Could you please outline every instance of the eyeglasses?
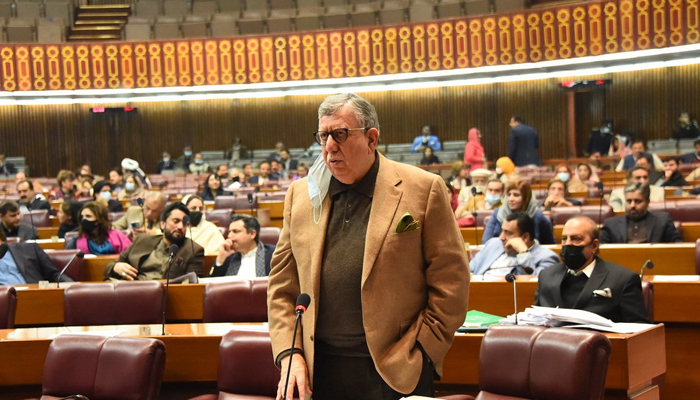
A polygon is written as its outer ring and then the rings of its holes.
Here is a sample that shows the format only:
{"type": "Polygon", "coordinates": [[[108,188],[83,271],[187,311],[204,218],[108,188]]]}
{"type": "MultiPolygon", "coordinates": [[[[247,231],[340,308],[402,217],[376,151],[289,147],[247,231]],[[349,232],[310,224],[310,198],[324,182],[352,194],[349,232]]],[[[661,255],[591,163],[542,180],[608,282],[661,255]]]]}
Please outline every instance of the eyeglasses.
{"type": "Polygon", "coordinates": [[[333,140],[339,144],[344,143],[347,139],[349,135],[349,131],[360,130],[366,132],[372,128],[338,128],[332,131],[317,131],[313,133],[315,139],[318,144],[322,145],[326,144],[329,136],[332,136],[333,140]]]}

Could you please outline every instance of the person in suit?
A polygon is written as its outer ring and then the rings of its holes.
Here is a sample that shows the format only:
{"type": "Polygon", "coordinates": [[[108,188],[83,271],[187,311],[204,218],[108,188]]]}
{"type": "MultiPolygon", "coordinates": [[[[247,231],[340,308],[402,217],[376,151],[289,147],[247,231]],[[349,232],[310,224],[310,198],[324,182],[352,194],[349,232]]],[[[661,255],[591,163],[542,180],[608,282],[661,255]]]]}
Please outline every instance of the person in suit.
{"type": "Polygon", "coordinates": [[[17,203],[11,200],[6,200],[0,204],[0,227],[6,237],[18,237],[22,241],[38,239],[38,234],[36,228],[27,224],[21,223],[20,209],[17,203]]]}
{"type": "Polygon", "coordinates": [[[345,398],[398,399],[409,394],[433,397],[433,374],[441,375],[444,357],[451,345],[455,331],[464,321],[468,298],[469,270],[462,239],[451,211],[449,192],[441,177],[408,165],[391,161],[377,152],[379,125],[375,109],[369,102],[353,93],[327,97],[319,108],[319,131],[314,134],[322,149],[322,155],[311,169],[307,179],[294,181],[287,192],[282,232],[272,261],[268,289],[269,327],[275,361],[282,369],[277,398],[291,397],[295,388],[304,396],[312,394],[315,400],[345,398]],[[299,293],[309,293],[311,300],[295,350],[291,349],[295,303],[299,293]],[[292,360],[289,390],[283,397],[284,382],[290,355],[292,360]]]}
{"type": "Polygon", "coordinates": [[[185,230],[184,217],[190,215],[187,207],[180,202],[175,202],[167,207],[161,216],[160,227],[163,232],[162,235],[138,235],[132,245],[122,252],[117,260],[110,262],[105,268],[104,273],[105,279],[126,280],[130,281],[139,280],[172,279],[193,272],[198,276],[202,276],[204,251],[202,247],[186,237],[185,230]],[[172,258],[172,263],[169,267],[169,248],[175,243],[180,248],[172,258]]]}
{"type": "Polygon", "coordinates": [[[159,235],[162,233],[158,223],[165,207],[166,199],[165,195],[159,191],[147,193],[143,208],[136,205],[128,207],[126,214],[112,224],[112,228],[120,230],[129,230],[136,234],[142,234],[142,233],[159,235]]]}
{"type": "Polygon", "coordinates": [[[691,186],[683,177],[679,170],[680,159],[676,158],[671,158],[664,161],[664,174],[662,178],[657,182],[660,182],[659,186],[664,187],[676,187],[691,186]]]}
{"type": "Polygon", "coordinates": [[[421,152],[427,147],[430,147],[435,153],[441,151],[441,143],[438,137],[432,134],[432,127],[429,125],[424,125],[421,129],[421,135],[416,137],[412,143],[410,150],[412,153],[421,152]]]}
{"type": "Polygon", "coordinates": [[[173,160],[172,162],[171,155],[167,152],[163,152],[162,156],[162,160],[158,163],[156,170],[156,174],[160,174],[165,170],[175,170],[177,166],[177,165],[173,160]]]}
{"type": "Polygon", "coordinates": [[[287,173],[289,173],[289,171],[293,171],[297,169],[298,165],[298,160],[292,159],[290,154],[287,149],[282,149],[279,153],[280,159],[279,163],[281,168],[287,173]]]}
{"type": "Polygon", "coordinates": [[[256,218],[248,215],[240,214],[234,214],[231,218],[228,237],[221,245],[215,262],[212,268],[210,276],[236,276],[245,279],[268,276],[270,272],[270,263],[276,246],[262,243],[259,238],[260,225],[256,218]]]}
{"type": "Polygon", "coordinates": [[[237,166],[241,160],[244,160],[250,158],[250,154],[247,147],[243,145],[240,137],[235,137],[232,142],[230,149],[226,152],[225,157],[229,162],[229,166],[237,166]]]}
{"type": "Polygon", "coordinates": [[[544,269],[560,262],[559,257],[551,250],[541,246],[535,238],[535,225],[533,219],[524,212],[514,212],[507,216],[503,222],[500,236],[488,240],[485,245],[470,262],[469,266],[472,273],[479,275],[489,275],[504,276],[511,273],[518,275],[537,275],[544,269]]]}
{"type": "MultiPolygon", "coordinates": [[[[8,246],[8,250],[0,260],[0,285],[16,285],[37,283],[41,280],[47,280],[51,282],[57,282],[60,273],[44,250],[40,248],[38,244],[22,242],[6,244],[7,239],[3,231],[0,229],[0,245],[4,245],[8,246]]],[[[74,280],[64,274],[59,281],[64,282],[71,282],[74,280]]]]}
{"type": "MultiPolygon", "coordinates": [[[[626,200],[625,199],[624,188],[619,188],[611,191],[608,203],[612,208],[614,212],[620,212],[625,211],[626,200]]],[[[646,168],[638,166],[627,172],[627,183],[641,183],[649,185],[650,183],[649,172],[646,168]]],[[[650,192],[650,202],[663,202],[665,197],[665,192],[662,187],[654,186],[649,186],[650,192]]]]}
{"type": "Polygon", "coordinates": [[[8,176],[17,172],[16,167],[11,163],[6,162],[4,154],[0,154],[0,174],[2,174],[6,176],[8,176]]]}
{"type": "Polygon", "coordinates": [[[535,302],[537,306],[570,308],[589,311],[616,322],[648,322],[639,275],[628,269],[601,259],[598,255],[600,244],[597,227],[594,221],[587,217],[577,216],[567,221],[562,232],[562,244],[561,257],[563,262],[548,268],[541,272],[539,276],[535,302]]]}
{"type": "Polygon", "coordinates": [[[631,150],[632,153],[621,159],[615,169],[618,172],[627,171],[636,167],[639,159],[644,157],[648,162],[650,169],[654,169],[659,171],[663,169],[663,164],[660,158],[655,154],[646,152],[645,149],[644,141],[640,139],[632,141],[631,150]]]}
{"type": "Polygon", "coordinates": [[[267,161],[264,161],[259,164],[259,175],[251,176],[247,182],[252,185],[262,185],[269,181],[279,180],[279,176],[271,173],[271,163],[267,161]]]}
{"type": "Polygon", "coordinates": [[[539,156],[538,152],[539,144],[539,139],[537,131],[532,127],[524,123],[521,117],[517,116],[513,116],[509,123],[511,130],[508,145],[508,157],[514,162],[517,167],[532,165],[539,165],[539,156]]]}
{"type": "Polygon", "coordinates": [[[700,128],[697,121],[691,119],[689,112],[683,111],[679,114],[678,123],[672,134],[672,138],[677,140],[686,139],[695,139],[700,137],[700,128]]]}
{"type": "Polygon", "coordinates": [[[650,191],[649,185],[642,183],[630,183],[624,189],[626,204],[625,215],[606,219],[600,237],[601,243],[667,243],[682,242],[682,238],[668,214],[664,212],[658,212],[652,213],[648,211],[650,191]]]}
{"type": "Polygon", "coordinates": [[[554,244],[555,240],[551,221],[548,217],[544,215],[532,193],[531,187],[528,181],[521,180],[510,184],[506,188],[505,197],[505,201],[499,208],[495,209],[491,218],[486,225],[482,237],[482,244],[484,244],[490,239],[500,236],[502,223],[509,214],[519,211],[525,212],[533,219],[535,226],[535,237],[542,244],[554,244]]]}
{"type": "Polygon", "coordinates": [[[22,180],[15,186],[19,195],[19,204],[21,213],[31,210],[47,210],[50,214],[52,210],[50,204],[43,195],[39,194],[37,195],[34,191],[34,184],[28,180],[22,180]]]}

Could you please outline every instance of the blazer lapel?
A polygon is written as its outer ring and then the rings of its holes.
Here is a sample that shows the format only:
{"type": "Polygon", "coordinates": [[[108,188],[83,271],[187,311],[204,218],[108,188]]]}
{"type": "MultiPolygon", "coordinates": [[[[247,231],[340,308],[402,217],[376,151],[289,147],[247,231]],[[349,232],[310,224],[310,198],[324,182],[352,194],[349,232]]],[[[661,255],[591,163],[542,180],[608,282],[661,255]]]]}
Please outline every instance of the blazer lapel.
{"type": "Polygon", "coordinates": [[[379,154],[380,162],[367,229],[363,262],[362,286],[372,270],[377,257],[392,225],[400,201],[403,193],[398,187],[402,180],[389,161],[379,154]]]}
{"type": "Polygon", "coordinates": [[[618,222],[619,228],[618,230],[621,237],[619,243],[627,243],[627,219],[624,215],[621,219],[620,217],[617,222],[618,222]]]}
{"type": "Polygon", "coordinates": [[[564,304],[561,295],[561,286],[566,275],[567,269],[565,265],[562,263],[556,266],[556,272],[554,276],[553,282],[555,283],[552,288],[554,304],[564,304]]]}
{"type": "Polygon", "coordinates": [[[592,292],[600,287],[605,279],[608,272],[604,261],[596,257],[596,264],[591,275],[586,283],[573,308],[583,309],[592,298],[593,296],[592,292]]]}

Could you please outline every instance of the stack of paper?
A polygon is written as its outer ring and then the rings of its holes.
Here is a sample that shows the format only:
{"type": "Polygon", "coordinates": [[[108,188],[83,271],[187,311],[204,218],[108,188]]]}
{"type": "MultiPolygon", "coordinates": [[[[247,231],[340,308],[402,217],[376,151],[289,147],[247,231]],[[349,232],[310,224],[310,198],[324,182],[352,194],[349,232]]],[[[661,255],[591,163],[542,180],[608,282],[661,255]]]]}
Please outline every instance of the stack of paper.
{"type": "MultiPolygon", "coordinates": [[[[597,314],[583,310],[574,309],[556,308],[533,306],[518,314],[517,325],[533,325],[553,327],[581,328],[592,329],[609,332],[622,333],[635,333],[653,326],[653,324],[621,323],[616,323],[597,314]]],[[[500,321],[503,324],[515,324],[515,317],[511,315],[500,321]]]]}

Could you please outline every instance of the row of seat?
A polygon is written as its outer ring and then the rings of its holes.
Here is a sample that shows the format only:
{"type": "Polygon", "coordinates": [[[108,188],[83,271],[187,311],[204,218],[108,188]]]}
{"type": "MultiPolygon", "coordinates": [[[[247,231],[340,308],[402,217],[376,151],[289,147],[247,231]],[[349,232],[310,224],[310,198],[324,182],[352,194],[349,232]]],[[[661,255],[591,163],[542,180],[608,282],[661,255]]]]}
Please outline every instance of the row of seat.
{"type": "Polygon", "coordinates": [[[62,19],[44,18],[10,18],[5,25],[5,19],[0,16],[0,42],[19,43],[30,43],[34,42],[45,43],[60,43],[65,41],[66,35],[66,27],[62,19]]]}
{"type": "MultiPolygon", "coordinates": [[[[605,336],[598,332],[528,326],[495,326],[487,331],[482,341],[479,356],[479,392],[477,399],[509,398],[513,400],[563,398],[570,400],[589,400],[603,398],[612,342],[605,336]]],[[[48,348],[42,383],[42,398],[75,398],[76,393],[89,398],[127,398],[135,400],[153,400],[158,399],[165,367],[166,347],[162,340],[146,338],[111,337],[67,334],[56,337],[48,348]]],[[[274,365],[271,340],[268,332],[235,327],[223,336],[218,350],[218,365],[217,394],[202,395],[189,400],[246,399],[275,400],[281,373],[274,365]]],[[[452,400],[474,400],[471,396],[453,395],[442,398],[452,400]]]]}
{"type": "Polygon", "coordinates": [[[61,20],[69,22],[73,20],[73,6],[71,0],[47,0],[45,3],[40,1],[22,1],[0,0],[0,18],[7,19],[17,18],[30,19],[43,18],[61,20]]]}

